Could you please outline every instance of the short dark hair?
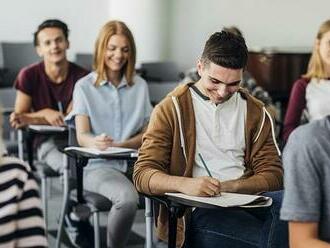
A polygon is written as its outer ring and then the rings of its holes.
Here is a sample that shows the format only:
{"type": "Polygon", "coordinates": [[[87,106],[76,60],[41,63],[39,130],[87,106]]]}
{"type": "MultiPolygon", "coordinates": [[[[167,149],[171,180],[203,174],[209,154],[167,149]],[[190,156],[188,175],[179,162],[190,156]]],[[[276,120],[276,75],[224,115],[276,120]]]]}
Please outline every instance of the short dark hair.
{"type": "Polygon", "coordinates": [[[33,43],[34,41],[34,46],[39,46],[38,37],[39,32],[46,28],[57,28],[61,29],[66,39],[67,40],[68,40],[69,30],[67,25],[63,22],[57,19],[49,19],[47,20],[46,20],[39,25],[37,30],[38,31],[34,32],[34,38],[33,43]]]}
{"type": "Polygon", "coordinates": [[[209,38],[206,43],[202,54],[201,61],[206,64],[210,62],[223,67],[233,69],[244,69],[247,63],[248,55],[248,50],[243,37],[234,34],[226,31],[220,31],[222,32],[217,32],[213,34],[209,38]]]}

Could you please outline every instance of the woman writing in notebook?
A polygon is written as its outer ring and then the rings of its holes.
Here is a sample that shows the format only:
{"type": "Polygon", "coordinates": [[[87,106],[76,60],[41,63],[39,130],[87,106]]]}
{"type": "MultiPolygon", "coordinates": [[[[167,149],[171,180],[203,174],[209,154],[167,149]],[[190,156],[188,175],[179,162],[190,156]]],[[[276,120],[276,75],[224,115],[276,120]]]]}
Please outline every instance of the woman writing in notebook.
{"type": "MultiPolygon", "coordinates": [[[[142,141],[142,134],[148,122],[152,109],[146,82],[140,77],[135,74],[136,49],[132,33],[124,23],[119,21],[110,21],[102,27],[95,44],[94,61],[94,71],[78,81],[75,87],[73,97],[73,110],[69,117],[75,120],[76,131],[79,145],[103,150],[109,147],[118,147],[139,148],[142,141]]],[[[138,195],[132,183],[124,174],[127,169],[127,161],[119,161],[99,159],[92,159],[85,169],[84,180],[84,186],[87,190],[101,194],[113,201],[113,206],[108,216],[107,237],[107,246],[120,248],[125,246],[137,207],[138,195]]]]}
{"type": "Polygon", "coordinates": [[[304,112],[308,121],[320,119],[330,114],[329,93],[330,95],[330,19],[322,23],[318,31],[314,44],[312,55],[309,62],[307,73],[295,82],[292,88],[289,103],[284,122],[283,134],[282,138],[285,143],[291,133],[300,123],[304,112]]]}

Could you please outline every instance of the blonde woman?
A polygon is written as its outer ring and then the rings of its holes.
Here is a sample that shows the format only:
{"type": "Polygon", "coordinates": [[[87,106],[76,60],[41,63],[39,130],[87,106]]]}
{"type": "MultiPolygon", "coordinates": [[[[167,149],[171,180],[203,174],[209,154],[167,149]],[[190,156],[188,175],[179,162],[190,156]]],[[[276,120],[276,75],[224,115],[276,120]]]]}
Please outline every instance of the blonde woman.
{"type": "Polygon", "coordinates": [[[306,110],[307,118],[310,121],[322,118],[330,114],[330,101],[329,103],[330,87],[330,19],[321,24],[316,37],[314,44],[313,52],[309,62],[307,73],[295,82],[292,88],[289,102],[284,122],[283,135],[282,137],[285,143],[291,133],[299,124],[304,110],[306,110]]]}
{"type": "Polygon", "coordinates": [[[45,232],[44,220],[42,213],[38,186],[28,165],[16,158],[4,156],[5,152],[5,148],[2,137],[2,112],[0,108],[0,247],[12,248],[17,247],[48,247],[45,232]]]}
{"type": "MultiPolygon", "coordinates": [[[[148,122],[152,109],[146,82],[140,77],[135,74],[136,49],[132,33],[124,23],[119,21],[110,21],[102,27],[95,44],[94,61],[94,71],[78,81],[75,87],[73,97],[73,110],[69,118],[74,119],[76,128],[78,142],[80,146],[102,149],[112,146],[120,147],[139,148],[142,142],[142,134],[148,122]]],[[[107,246],[119,248],[124,247],[133,222],[137,207],[138,195],[132,183],[124,174],[127,169],[127,161],[119,161],[99,159],[92,159],[85,169],[84,180],[85,189],[101,194],[111,200],[113,205],[108,217],[107,236],[107,246]]]]}

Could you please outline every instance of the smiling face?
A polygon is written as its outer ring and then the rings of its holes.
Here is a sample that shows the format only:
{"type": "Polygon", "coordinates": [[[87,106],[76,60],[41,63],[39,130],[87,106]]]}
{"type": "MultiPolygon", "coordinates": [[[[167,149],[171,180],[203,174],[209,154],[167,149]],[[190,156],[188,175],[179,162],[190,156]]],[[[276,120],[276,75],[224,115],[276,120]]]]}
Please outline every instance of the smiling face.
{"type": "Polygon", "coordinates": [[[126,36],[119,34],[115,34],[109,39],[105,53],[104,62],[106,66],[108,72],[120,72],[128,61],[129,51],[129,43],[126,37],[126,36]]]}
{"type": "Polygon", "coordinates": [[[45,28],[40,31],[37,38],[38,38],[38,44],[36,47],[38,55],[43,58],[46,63],[52,63],[56,64],[66,60],[66,51],[69,47],[69,43],[67,39],[66,39],[62,30],[58,28],[54,28],[52,27],[50,28],[45,28]]]}
{"type": "Polygon", "coordinates": [[[325,66],[330,67],[330,31],[327,32],[323,34],[321,39],[317,40],[318,50],[323,63],[324,63],[325,66]]]}
{"type": "Polygon", "coordinates": [[[208,96],[213,103],[218,104],[222,103],[228,100],[239,88],[240,83],[242,79],[243,69],[232,69],[223,67],[215,64],[211,62],[207,63],[204,63],[200,61],[197,63],[198,72],[201,77],[197,84],[197,85],[206,96],[208,96]]]}

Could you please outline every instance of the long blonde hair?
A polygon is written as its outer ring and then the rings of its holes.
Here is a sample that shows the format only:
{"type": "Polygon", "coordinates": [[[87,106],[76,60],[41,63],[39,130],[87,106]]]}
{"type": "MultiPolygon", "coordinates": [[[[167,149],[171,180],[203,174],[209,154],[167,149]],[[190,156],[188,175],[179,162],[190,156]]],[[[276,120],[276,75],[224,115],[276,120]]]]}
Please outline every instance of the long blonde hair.
{"type": "Polygon", "coordinates": [[[320,55],[318,42],[322,39],[322,38],[324,34],[330,31],[330,20],[326,20],[328,21],[323,22],[320,27],[317,34],[314,45],[313,50],[311,57],[309,61],[307,73],[302,76],[305,78],[315,78],[320,79],[327,78],[328,76],[324,67],[324,64],[320,55]]]}
{"type": "Polygon", "coordinates": [[[136,48],[133,35],[125,23],[120,21],[114,20],[106,23],[101,29],[95,44],[94,57],[93,69],[95,70],[97,74],[96,85],[99,85],[100,81],[107,80],[106,69],[104,55],[106,51],[108,42],[113,35],[118,34],[124,35],[127,39],[129,44],[128,60],[122,69],[122,74],[126,77],[128,85],[133,85],[133,77],[135,72],[136,52],[136,48]]]}

